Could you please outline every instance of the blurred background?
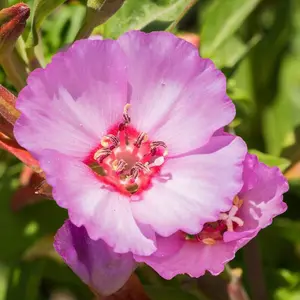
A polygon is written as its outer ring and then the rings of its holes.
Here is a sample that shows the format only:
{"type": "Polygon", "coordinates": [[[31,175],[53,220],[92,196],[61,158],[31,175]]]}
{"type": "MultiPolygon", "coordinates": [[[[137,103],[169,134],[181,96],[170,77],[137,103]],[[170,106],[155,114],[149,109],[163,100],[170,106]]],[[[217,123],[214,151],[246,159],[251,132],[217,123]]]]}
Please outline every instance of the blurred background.
{"type": "MultiPolygon", "coordinates": [[[[123,6],[107,21],[94,29],[93,34],[113,39],[129,29],[141,29],[148,31],[167,29],[188,40],[198,47],[202,56],[209,58],[226,74],[228,81],[228,94],[237,106],[237,116],[227,130],[243,137],[248,144],[250,151],[258,155],[264,163],[279,166],[290,182],[290,191],[284,196],[289,208],[287,212],[275,220],[271,226],[261,232],[255,241],[240,251],[225,272],[218,277],[206,276],[196,279],[180,276],[170,281],[163,280],[153,271],[146,267],[138,268],[137,273],[146,291],[153,300],[171,299],[176,300],[228,300],[228,283],[241,282],[253,300],[300,300],[300,105],[300,0],[204,0],[198,1],[176,0],[126,0],[123,6]]],[[[91,292],[69,268],[63,264],[52,248],[53,236],[68,215],[52,201],[35,195],[36,179],[32,172],[8,152],[0,151],[0,300],[60,300],[93,299],[91,292]]],[[[83,23],[86,14],[85,1],[69,1],[43,0],[23,1],[31,7],[31,14],[22,37],[16,45],[22,49],[22,44],[28,41],[34,29],[37,36],[34,51],[43,65],[50,61],[53,54],[74,41],[83,23]],[[40,4],[51,7],[45,14],[37,14],[40,4]]],[[[0,66],[0,83],[16,95],[17,91],[0,66]]],[[[12,5],[20,1],[0,0],[0,5],[12,5]]]]}

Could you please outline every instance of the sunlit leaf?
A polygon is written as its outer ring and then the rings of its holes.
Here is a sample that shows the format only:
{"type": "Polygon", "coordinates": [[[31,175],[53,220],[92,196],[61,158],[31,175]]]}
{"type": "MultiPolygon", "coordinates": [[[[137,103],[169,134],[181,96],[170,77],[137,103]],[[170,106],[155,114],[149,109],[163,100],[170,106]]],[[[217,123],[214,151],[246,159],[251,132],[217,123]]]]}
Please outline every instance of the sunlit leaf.
{"type": "Polygon", "coordinates": [[[189,3],[187,0],[142,0],[144,1],[136,0],[127,0],[119,11],[109,20],[97,30],[101,34],[105,37],[111,37],[115,38],[129,30],[136,30],[145,28],[146,26],[155,21],[159,22],[158,27],[161,29],[166,29],[182,12],[189,3]]]}
{"type": "Polygon", "coordinates": [[[288,159],[271,155],[264,153],[261,152],[257,150],[249,150],[250,153],[257,155],[258,159],[262,162],[271,167],[276,166],[282,171],[283,171],[290,165],[290,161],[288,159]]]}
{"type": "Polygon", "coordinates": [[[260,36],[255,36],[251,39],[249,43],[247,44],[241,41],[241,39],[235,36],[231,36],[223,43],[222,47],[218,48],[210,58],[211,59],[212,59],[218,68],[223,68],[225,67],[230,68],[234,67],[236,63],[240,61],[251,49],[251,48],[257,44],[260,39],[260,36]]]}
{"type": "Polygon", "coordinates": [[[21,263],[15,267],[11,269],[10,280],[8,286],[6,299],[9,300],[17,299],[28,300],[39,300],[39,289],[41,282],[42,278],[43,268],[44,262],[40,261],[33,264],[27,263],[21,263]]]}
{"type": "Polygon", "coordinates": [[[286,281],[286,285],[284,287],[280,287],[276,290],[274,299],[277,300],[296,300],[300,299],[300,273],[298,272],[293,272],[289,270],[284,269],[279,271],[280,274],[282,278],[286,281]]]}
{"type": "Polygon", "coordinates": [[[212,57],[217,49],[236,31],[240,28],[241,25],[258,4],[261,0],[223,0],[221,1],[217,0],[213,0],[209,8],[204,15],[203,19],[203,23],[201,33],[201,45],[200,49],[201,53],[204,57],[212,57]]]}
{"type": "Polygon", "coordinates": [[[281,151],[284,147],[289,146],[294,143],[293,131],[296,126],[300,124],[300,90],[299,86],[300,78],[300,54],[299,57],[289,56],[285,59],[282,65],[280,77],[280,81],[278,94],[274,102],[268,107],[264,116],[264,135],[268,152],[275,155],[279,155],[281,151]]]}
{"type": "Polygon", "coordinates": [[[2,176],[1,174],[0,187],[0,193],[1,197],[0,206],[0,224],[1,228],[7,228],[7,230],[0,230],[0,260],[3,260],[7,263],[13,262],[18,260],[28,248],[45,235],[54,234],[58,228],[62,225],[67,216],[65,211],[58,207],[54,201],[45,201],[25,208],[21,211],[17,213],[13,212],[11,208],[11,197],[16,188],[15,186],[17,178],[11,174],[13,170],[11,165],[9,169],[3,162],[4,168],[2,176]]]}
{"type": "Polygon", "coordinates": [[[32,14],[33,15],[32,22],[31,31],[28,37],[27,42],[27,48],[31,48],[37,45],[38,43],[38,32],[45,18],[56,8],[64,2],[64,0],[35,0],[34,2],[34,6],[32,14]]]}

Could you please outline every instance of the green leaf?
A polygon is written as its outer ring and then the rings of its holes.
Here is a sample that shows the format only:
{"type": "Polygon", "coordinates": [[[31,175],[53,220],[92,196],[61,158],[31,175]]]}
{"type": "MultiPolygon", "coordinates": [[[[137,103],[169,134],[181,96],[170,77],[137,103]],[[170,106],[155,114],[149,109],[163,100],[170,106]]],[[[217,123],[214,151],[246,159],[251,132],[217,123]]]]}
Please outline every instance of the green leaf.
{"type": "Polygon", "coordinates": [[[7,292],[6,300],[13,300],[17,299],[28,300],[39,300],[39,288],[42,278],[44,263],[43,261],[32,263],[21,263],[14,268],[11,269],[11,274],[7,292]]]}
{"type": "Polygon", "coordinates": [[[28,48],[32,48],[38,44],[38,31],[41,26],[42,23],[47,16],[55,9],[65,1],[63,0],[35,0],[34,3],[33,16],[31,30],[28,37],[26,45],[28,48]]]}
{"type": "Polygon", "coordinates": [[[109,15],[110,15],[110,11],[109,9],[117,10],[122,4],[125,0],[87,0],[87,7],[92,8],[90,9],[96,10],[98,11],[103,10],[109,15]]]}
{"type": "Polygon", "coordinates": [[[12,194],[18,181],[19,180],[12,175],[12,171],[19,171],[21,164],[14,165],[9,167],[2,162],[0,165],[0,172],[3,167],[3,174],[1,174],[0,187],[0,193],[1,197],[0,206],[0,226],[3,228],[7,228],[10,230],[0,230],[0,258],[9,263],[20,259],[26,250],[42,237],[50,234],[54,234],[63,223],[67,216],[65,211],[57,206],[56,201],[49,200],[33,205],[27,207],[17,213],[12,211],[10,202],[12,194]]]}
{"type": "Polygon", "coordinates": [[[221,0],[214,0],[209,7],[203,17],[204,18],[201,33],[201,45],[200,49],[202,56],[207,57],[212,57],[218,48],[222,46],[225,41],[235,32],[237,31],[248,16],[254,9],[258,4],[261,0],[221,0]]]}
{"type": "Polygon", "coordinates": [[[273,228],[273,230],[275,230],[280,238],[290,241],[293,244],[300,244],[300,234],[299,236],[300,228],[300,221],[292,220],[291,220],[287,218],[279,218],[274,221],[273,228]]]}
{"type": "Polygon", "coordinates": [[[291,162],[288,159],[271,155],[264,153],[261,152],[257,150],[249,150],[250,153],[253,154],[257,155],[258,159],[262,162],[271,167],[276,166],[283,172],[289,166],[291,162]]]}
{"type": "Polygon", "coordinates": [[[294,134],[293,132],[294,128],[300,124],[300,91],[299,87],[300,75],[300,54],[298,58],[293,55],[286,57],[282,65],[280,77],[279,91],[275,100],[266,110],[263,124],[264,136],[268,152],[275,155],[279,155],[284,147],[291,146],[294,142],[294,134]]]}
{"type": "Polygon", "coordinates": [[[71,7],[66,6],[62,6],[58,14],[53,15],[53,17],[47,19],[44,23],[43,28],[44,32],[44,36],[43,38],[44,44],[48,46],[46,49],[50,47],[55,50],[62,46],[62,37],[64,29],[64,28],[69,21],[73,12],[73,14],[77,13],[71,7]]]}
{"type": "Polygon", "coordinates": [[[285,282],[285,286],[283,287],[278,287],[278,288],[275,293],[274,298],[276,300],[296,300],[300,299],[300,273],[298,272],[293,272],[289,270],[285,269],[278,270],[281,277],[285,282]]]}
{"type": "Polygon", "coordinates": [[[84,7],[80,6],[74,6],[70,8],[71,15],[70,22],[70,26],[65,39],[65,44],[69,44],[73,42],[76,37],[77,34],[80,29],[80,25],[81,25],[83,21],[85,16],[85,12],[84,7]]]}
{"type": "Polygon", "coordinates": [[[109,20],[98,28],[97,31],[105,37],[116,38],[123,33],[129,30],[139,30],[144,28],[151,23],[155,21],[159,22],[159,29],[166,29],[172,22],[176,20],[189,4],[192,1],[180,0],[142,0],[144,1],[136,0],[127,0],[119,11],[109,20]]]}
{"type": "Polygon", "coordinates": [[[247,55],[252,48],[254,46],[258,43],[261,37],[258,35],[254,36],[246,45],[241,39],[233,35],[232,35],[223,43],[222,47],[217,49],[209,59],[212,59],[218,68],[225,68],[223,67],[231,68],[235,66],[241,59],[247,55]]]}
{"type": "Polygon", "coordinates": [[[86,12],[85,7],[81,5],[64,5],[60,8],[58,13],[54,14],[44,22],[43,29],[44,35],[43,40],[45,45],[50,45],[51,52],[46,54],[48,59],[48,56],[52,57],[53,53],[57,52],[58,50],[66,45],[71,44],[74,40],[79,30],[85,16],[86,12]]]}
{"type": "Polygon", "coordinates": [[[9,276],[9,267],[5,264],[0,261],[0,300],[4,300],[6,299],[5,295],[6,296],[8,286],[9,276]]]}
{"type": "MultiPolygon", "coordinates": [[[[300,123],[300,104],[299,100],[300,94],[299,84],[300,76],[300,22],[299,24],[300,8],[299,1],[293,1],[293,7],[285,6],[284,1],[277,9],[277,25],[272,35],[272,40],[267,40],[264,48],[261,49],[261,59],[258,63],[257,69],[264,70],[263,74],[260,73],[262,80],[270,78],[280,63],[279,77],[276,81],[277,94],[266,110],[264,115],[263,130],[267,151],[272,154],[279,155],[283,149],[294,144],[298,137],[293,131],[300,123]],[[273,55],[281,52],[288,47],[292,49],[282,60],[278,62],[278,56],[273,55]],[[270,60],[273,64],[278,63],[272,70],[268,65],[264,66],[262,62],[270,60]],[[291,28],[291,24],[294,29],[292,35],[291,28]],[[265,59],[267,54],[268,60],[265,59]]],[[[294,156],[293,153],[289,153],[289,156],[294,156]]]]}

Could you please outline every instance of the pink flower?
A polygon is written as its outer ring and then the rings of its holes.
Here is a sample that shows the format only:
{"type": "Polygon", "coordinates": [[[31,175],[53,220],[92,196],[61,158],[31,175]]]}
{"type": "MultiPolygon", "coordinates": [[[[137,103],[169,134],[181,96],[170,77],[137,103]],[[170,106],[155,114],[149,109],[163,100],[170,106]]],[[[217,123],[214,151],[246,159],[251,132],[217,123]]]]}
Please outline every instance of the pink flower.
{"type": "Polygon", "coordinates": [[[136,264],[131,253],[121,254],[115,253],[104,241],[100,240],[94,241],[89,238],[84,227],[79,228],[74,225],[68,220],[58,231],[55,237],[54,246],[56,250],[62,257],[65,262],[92,290],[98,294],[105,296],[109,295],[119,290],[129,278],[136,267],[136,264]]]}
{"type": "Polygon", "coordinates": [[[146,263],[156,270],[163,278],[170,279],[178,274],[186,273],[193,277],[199,277],[204,274],[207,269],[211,274],[217,275],[223,271],[226,263],[234,258],[236,251],[242,247],[258,234],[260,230],[271,224],[274,217],[286,211],[287,206],[283,201],[283,195],[288,189],[288,184],[278,168],[271,168],[259,162],[256,156],[248,154],[245,159],[243,177],[244,183],[243,187],[233,201],[232,207],[225,213],[221,213],[218,219],[213,222],[206,223],[200,233],[192,236],[180,231],[169,237],[157,237],[157,244],[158,250],[152,255],[147,257],[135,256],[137,261],[146,263]]]}
{"type": "Polygon", "coordinates": [[[239,138],[213,136],[215,132],[230,122],[235,116],[235,107],[226,94],[226,79],[210,60],[200,58],[195,47],[169,33],[163,32],[145,33],[134,31],[122,35],[118,40],[80,40],[67,50],[56,55],[46,68],[36,70],[28,77],[28,85],[21,92],[16,104],[22,114],[15,126],[14,132],[18,142],[37,158],[46,174],[47,180],[53,187],[53,196],[58,204],[68,210],[70,220],[78,227],[84,226],[92,240],[102,239],[118,253],[131,252],[142,255],[149,255],[155,251],[155,232],[162,236],[168,236],[180,230],[193,234],[200,231],[204,223],[214,221],[219,213],[230,209],[232,199],[242,186],[242,163],[246,154],[245,143],[239,138]]]}

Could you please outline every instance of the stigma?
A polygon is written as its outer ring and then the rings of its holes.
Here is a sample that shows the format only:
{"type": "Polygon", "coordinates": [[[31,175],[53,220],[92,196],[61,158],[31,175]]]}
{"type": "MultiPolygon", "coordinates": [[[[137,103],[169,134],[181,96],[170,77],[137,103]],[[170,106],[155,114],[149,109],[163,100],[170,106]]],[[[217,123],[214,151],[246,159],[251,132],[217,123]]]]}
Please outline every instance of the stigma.
{"type": "Polygon", "coordinates": [[[123,121],[113,126],[108,131],[101,139],[99,145],[91,154],[87,160],[86,163],[96,174],[101,181],[113,187],[122,194],[131,195],[131,194],[140,193],[151,186],[151,180],[155,175],[159,173],[162,166],[168,153],[167,145],[162,141],[151,141],[147,133],[137,131],[131,124],[131,119],[129,113],[130,104],[126,104],[123,111],[123,121]]]}
{"type": "Polygon", "coordinates": [[[233,205],[229,211],[225,213],[221,213],[218,221],[214,222],[205,223],[200,233],[193,235],[188,234],[184,233],[184,237],[186,241],[196,242],[200,242],[206,245],[212,246],[223,240],[223,236],[225,232],[232,232],[236,230],[236,228],[244,226],[244,221],[239,217],[237,215],[239,210],[243,204],[243,200],[236,196],[233,201],[233,205]]]}

